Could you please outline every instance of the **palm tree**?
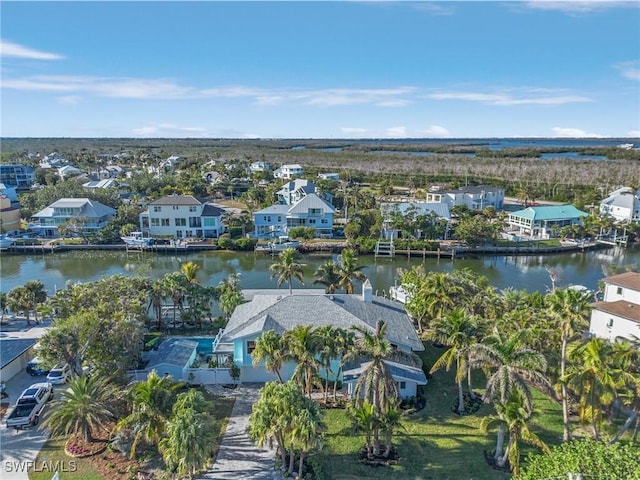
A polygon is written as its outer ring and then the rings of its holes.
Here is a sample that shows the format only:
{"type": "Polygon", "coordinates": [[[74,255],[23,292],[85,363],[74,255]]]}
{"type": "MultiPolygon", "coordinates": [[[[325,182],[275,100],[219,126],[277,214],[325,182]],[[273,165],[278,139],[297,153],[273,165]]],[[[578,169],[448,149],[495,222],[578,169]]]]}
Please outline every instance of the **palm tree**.
{"type": "Polygon", "coordinates": [[[180,272],[174,272],[165,275],[163,279],[165,291],[172,300],[173,304],[173,327],[176,328],[176,307],[182,312],[184,304],[184,300],[186,292],[186,277],[180,272]]]}
{"type": "Polygon", "coordinates": [[[431,326],[431,330],[427,332],[426,337],[449,347],[434,363],[430,371],[431,374],[444,366],[448,372],[455,361],[456,367],[455,379],[458,385],[458,413],[463,414],[465,410],[462,382],[467,374],[467,368],[469,352],[474,343],[477,330],[477,325],[474,318],[468,315],[464,308],[457,308],[443,317],[435,320],[431,326]]]}
{"type": "Polygon", "coordinates": [[[349,415],[354,433],[358,434],[362,433],[365,437],[367,455],[368,459],[373,457],[373,434],[378,425],[378,418],[374,409],[373,405],[366,401],[361,404],[354,404],[349,409],[349,415]]]}
{"type": "Polygon", "coordinates": [[[339,266],[332,260],[328,260],[315,271],[315,277],[314,284],[321,284],[325,286],[325,292],[328,294],[334,294],[339,285],[340,277],[339,266]]]}
{"type": "Polygon", "coordinates": [[[316,330],[321,342],[319,360],[324,369],[324,382],[323,386],[324,394],[324,403],[326,404],[328,400],[329,382],[329,376],[331,372],[331,362],[339,356],[339,340],[337,330],[339,330],[331,325],[323,325],[316,330]]]}
{"type": "Polygon", "coordinates": [[[303,269],[305,265],[296,262],[297,252],[294,248],[288,248],[279,253],[279,262],[275,263],[270,266],[270,271],[272,272],[271,279],[272,279],[278,276],[277,286],[279,287],[286,281],[289,287],[289,293],[292,294],[292,279],[294,278],[304,285],[303,278],[303,269]]]}
{"type": "Polygon", "coordinates": [[[166,435],[159,442],[159,449],[165,461],[170,470],[175,470],[178,475],[186,474],[192,479],[197,471],[204,466],[210,457],[210,443],[213,436],[209,428],[206,411],[207,407],[206,402],[201,392],[192,389],[184,393],[180,394],[173,408],[173,414],[166,426],[166,435]]]}
{"type": "Polygon", "coordinates": [[[386,459],[390,456],[392,448],[392,438],[395,431],[403,427],[401,420],[403,416],[402,412],[395,406],[390,408],[385,412],[382,415],[379,419],[379,423],[385,440],[385,451],[383,455],[386,459]]]}
{"type": "Polygon", "coordinates": [[[7,298],[7,294],[1,291],[0,296],[0,322],[3,322],[8,308],[7,298]]]}
{"type": "Polygon", "coordinates": [[[338,286],[343,289],[344,289],[347,294],[354,294],[353,280],[362,281],[366,280],[366,276],[362,270],[365,267],[357,265],[357,257],[354,250],[350,249],[344,249],[342,252],[340,257],[338,286]]]}
{"type": "Polygon", "coordinates": [[[188,284],[198,284],[197,275],[196,277],[197,272],[200,268],[200,265],[194,262],[190,261],[182,264],[180,269],[186,280],[188,284]]]}
{"type": "Polygon", "coordinates": [[[298,478],[303,479],[304,456],[315,449],[319,449],[322,445],[322,432],[326,427],[322,419],[322,413],[318,404],[314,401],[305,399],[303,406],[293,420],[293,427],[290,433],[290,440],[292,445],[295,450],[299,451],[299,463],[298,478]]]}
{"type": "MultiPolygon", "coordinates": [[[[543,374],[547,368],[547,362],[543,355],[525,346],[523,340],[527,334],[527,330],[522,330],[504,338],[498,333],[485,338],[483,343],[475,345],[471,360],[472,366],[493,370],[488,379],[484,396],[485,402],[497,401],[502,404],[506,404],[513,390],[518,390],[523,396],[525,406],[528,411],[532,411],[532,398],[529,384],[533,383],[545,385],[548,383],[543,374]]],[[[504,438],[504,426],[498,425],[498,439],[495,455],[497,461],[502,455],[502,449],[504,438]]]]}
{"type": "Polygon", "coordinates": [[[355,334],[353,331],[340,328],[335,329],[335,344],[337,354],[340,358],[338,369],[334,378],[333,393],[333,399],[336,401],[338,380],[342,373],[344,366],[348,360],[350,352],[353,350],[355,343],[355,334]]]}
{"type": "Polygon", "coordinates": [[[264,361],[266,370],[276,374],[280,383],[284,382],[279,372],[286,358],[285,345],[283,337],[271,329],[262,333],[260,337],[256,340],[255,347],[251,355],[254,367],[264,361]]]}
{"type": "MultiPolygon", "coordinates": [[[[569,341],[589,326],[587,320],[590,310],[587,296],[579,291],[571,289],[557,289],[547,296],[547,300],[554,317],[559,323],[561,338],[560,379],[564,378],[566,374],[567,352],[567,346],[569,341]]],[[[563,441],[566,442],[571,439],[569,428],[569,414],[568,395],[566,383],[560,381],[562,401],[563,423],[563,441]]]]}
{"type": "Polygon", "coordinates": [[[68,383],[68,387],[60,392],[60,398],[52,402],[52,406],[43,423],[43,427],[53,435],[82,435],[85,440],[91,443],[94,439],[94,433],[99,429],[104,427],[115,418],[111,404],[116,396],[116,388],[110,384],[108,378],[94,375],[75,377],[68,383]]]}
{"type": "Polygon", "coordinates": [[[38,324],[37,309],[38,305],[46,301],[47,295],[44,284],[39,280],[31,280],[26,282],[24,286],[28,293],[28,297],[30,301],[31,308],[30,309],[34,311],[34,319],[38,324]]]}
{"type": "Polygon", "coordinates": [[[156,317],[156,328],[161,330],[162,326],[162,313],[163,303],[166,296],[165,285],[161,278],[157,280],[153,281],[151,288],[150,297],[150,304],[156,317]]]}
{"type": "Polygon", "coordinates": [[[298,325],[285,333],[284,338],[284,342],[286,346],[287,356],[297,363],[291,379],[297,381],[307,395],[310,397],[313,386],[313,381],[318,372],[319,367],[319,363],[316,357],[322,348],[321,339],[316,330],[310,325],[298,325]]]}
{"type": "Polygon", "coordinates": [[[521,440],[531,445],[541,448],[548,454],[549,450],[545,443],[529,429],[528,421],[533,413],[527,407],[525,398],[519,390],[512,390],[506,404],[496,400],[495,406],[497,414],[484,417],[481,423],[481,428],[486,431],[497,424],[499,431],[506,429],[509,433],[509,440],[502,456],[496,459],[497,465],[501,467],[505,465],[508,459],[513,474],[517,476],[519,471],[520,457],[520,450],[519,445],[521,440]]]}
{"type": "Polygon", "coordinates": [[[132,410],[130,414],[119,421],[117,429],[133,428],[134,436],[130,453],[131,458],[134,458],[138,443],[142,438],[153,444],[157,444],[165,430],[166,424],[170,416],[172,405],[175,399],[175,391],[180,386],[169,377],[160,377],[155,370],[150,373],[145,381],[136,383],[131,387],[130,392],[132,399],[132,410]]]}
{"type": "Polygon", "coordinates": [[[621,386],[613,344],[604,339],[595,337],[569,349],[568,356],[572,364],[562,381],[567,382],[580,397],[580,420],[584,422],[591,419],[592,435],[595,440],[599,440],[599,427],[602,417],[602,406],[611,404],[616,396],[618,387],[621,386]]]}

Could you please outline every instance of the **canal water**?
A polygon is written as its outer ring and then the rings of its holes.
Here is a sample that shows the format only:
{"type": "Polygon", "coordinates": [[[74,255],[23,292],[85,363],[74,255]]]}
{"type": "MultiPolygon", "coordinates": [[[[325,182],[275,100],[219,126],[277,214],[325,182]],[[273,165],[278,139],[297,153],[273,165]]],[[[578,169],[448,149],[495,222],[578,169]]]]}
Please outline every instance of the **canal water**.
{"type": "MultiPolygon", "coordinates": [[[[269,268],[278,258],[268,254],[247,252],[207,251],[189,253],[183,252],[178,255],[143,252],[74,251],[41,255],[17,255],[3,253],[0,257],[0,292],[6,292],[31,280],[41,280],[50,294],[64,287],[67,282],[90,282],[114,274],[148,276],[155,279],[180,269],[182,263],[192,261],[201,266],[197,275],[201,284],[214,286],[234,272],[240,274],[241,287],[248,289],[277,288],[277,278],[271,279],[269,268]]],[[[488,256],[473,258],[430,258],[397,256],[393,259],[359,256],[359,263],[372,284],[374,291],[383,296],[397,282],[399,269],[408,269],[415,265],[422,265],[427,271],[450,272],[456,269],[468,268],[487,277],[490,283],[498,289],[511,287],[545,293],[551,286],[550,271],[555,274],[557,287],[579,284],[596,291],[599,282],[612,267],[630,267],[640,271],[640,245],[624,248],[619,247],[583,252],[529,256],[488,256]]],[[[315,270],[331,255],[300,255],[299,262],[304,264],[304,288],[323,288],[313,284],[315,270]]],[[[302,288],[301,284],[294,279],[294,288],[302,288]]]]}

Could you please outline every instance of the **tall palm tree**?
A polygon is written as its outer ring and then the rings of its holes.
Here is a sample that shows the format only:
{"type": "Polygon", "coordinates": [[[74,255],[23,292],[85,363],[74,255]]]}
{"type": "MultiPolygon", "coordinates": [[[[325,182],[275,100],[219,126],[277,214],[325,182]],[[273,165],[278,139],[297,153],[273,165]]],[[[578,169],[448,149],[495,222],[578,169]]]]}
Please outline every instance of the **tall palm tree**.
{"type": "Polygon", "coordinates": [[[338,328],[335,331],[335,343],[336,351],[340,359],[337,372],[334,378],[333,393],[333,399],[336,401],[338,380],[347,361],[348,361],[350,352],[353,350],[355,343],[355,331],[338,328]]]}
{"type": "Polygon", "coordinates": [[[339,274],[338,286],[343,289],[344,289],[347,294],[354,294],[354,289],[353,282],[354,280],[362,282],[366,280],[366,276],[362,270],[365,266],[356,264],[358,259],[354,250],[350,249],[344,249],[341,254],[339,266],[338,270],[339,274]]]}
{"type": "Polygon", "coordinates": [[[436,320],[431,324],[431,329],[425,334],[426,338],[443,344],[449,348],[434,362],[430,374],[444,367],[449,371],[455,361],[456,369],[455,379],[458,385],[458,413],[465,413],[464,399],[462,383],[468,372],[467,367],[470,350],[475,343],[475,336],[477,332],[477,324],[474,318],[467,313],[463,308],[457,308],[448,314],[436,320]]]}
{"type": "Polygon", "coordinates": [[[176,309],[183,310],[187,284],[186,283],[186,277],[180,272],[167,273],[163,278],[164,286],[167,295],[172,299],[173,305],[173,327],[176,328],[176,309]]]}
{"type": "Polygon", "coordinates": [[[284,382],[283,381],[280,371],[286,358],[285,343],[283,337],[271,329],[262,333],[260,337],[256,340],[255,347],[251,355],[254,366],[258,365],[264,361],[266,370],[276,374],[280,383],[284,382]]]}
{"type": "Polygon", "coordinates": [[[328,400],[329,382],[330,373],[335,373],[337,378],[337,372],[331,372],[331,365],[332,361],[338,358],[340,345],[337,329],[331,325],[324,325],[317,328],[317,333],[320,338],[321,345],[319,355],[319,360],[324,370],[324,381],[323,385],[324,395],[324,401],[326,405],[328,400]]]}
{"type": "Polygon", "coordinates": [[[590,420],[593,438],[599,440],[599,427],[602,417],[602,407],[611,405],[617,394],[618,387],[622,385],[619,368],[616,364],[616,358],[613,344],[604,339],[595,337],[569,348],[568,357],[572,364],[562,381],[567,382],[572,389],[579,395],[580,421],[585,422],[590,420]]]}
{"type": "Polygon", "coordinates": [[[111,405],[116,395],[116,388],[110,384],[106,377],[95,375],[74,377],[68,384],[68,388],[60,391],[60,398],[53,401],[48,413],[43,422],[43,427],[53,435],[82,435],[85,440],[91,443],[94,439],[94,433],[115,418],[114,411],[111,405]]]}
{"type": "MultiPolygon", "coordinates": [[[[545,385],[549,383],[543,375],[547,368],[547,362],[543,355],[527,347],[523,342],[528,332],[524,330],[504,338],[498,333],[486,337],[482,343],[475,346],[471,359],[471,364],[475,367],[485,368],[490,371],[484,396],[486,402],[497,401],[502,404],[506,404],[513,390],[517,390],[522,394],[525,407],[531,412],[533,408],[530,383],[545,385]]],[[[504,425],[498,425],[498,439],[495,455],[497,461],[502,455],[502,449],[504,438],[504,425]]]]}
{"type": "Polygon", "coordinates": [[[427,306],[426,309],[431,320],[439,318],[443,316],[445,312],[455,307],[455,297],[462,294],[464,290],[462,286],[457,283],[451,275],[447,273],[431,272],[425,277],[424,282],[419,289],[418,294],[424,297],[427,306]]]}
{"type": "Polygon", "coordinates": [[[316,357],[320,352],[322,345],[321,339],[316,330],[310,325],[298,325],[285,333],[284,340],[288,357],[297,363],[291,379],[296,381],[303,389],[306,394],[310,397],[313,386],[313,381],[319,370],[319,362],[316,357]]]}
{"type": "Polygon", "coordinates": [[[150,305],[155,315],[156,319],[156,328],[161,330],[162,326],[162,313],[163,303],[166,296],[165,284],[162,279],[158,279],[153,282],[151,286],[150,297],[150,305]]]}
{"type": "Polygon", "coordinates": [[[285,282],[287,282],[289,287],[289,293],[292,294],[292,279],[296,279],[304,286],[303,275],[303,269],[305,265],[296,262],[297,252],[294,248],[288,248],[279,253],[279,261],[270,266],[271,278],[272,279],[278,276],[277,286],[280,287],[285,282]]]}
{"type": "Polygon", "coordinates": [[[130,414],[119,421],[117,429],[131,428],[134,434],[130,454],[131,458],[134,457],[139,442],[143,439],[153,444],[157,444],[165,430],[166,424],[170,416],[173,403],[175,399],[175,393],[179,385],[170,378],[158,375],[156,371],[152,371],[144,381],[133,384],[130,390],[132,401],[132,409],[130,414]]]}
{"type": "Polygon", "coordinates": [[[496,415],[491,415],[484,417],[481,423],[481,427],[485,432],[497,425],[499,429],[506,429],[509,434],[509,440],[502,456],[496,459],[497,465],[501,467],[505,465],[508,459],[513,474],[517,476],[519,471],[520,457],[520,442],[523,441],[529,444],[541,448],[548,454],[549,450],[546,444],[534,433],[529,429],[528,422],[533,412],[527,408],[526,400],[520,391],[513,389],[506,403],[496,401],[495,405],[496,411],[496,415]]]}
{"type": "Polygon", "coordinates": [[[28,297],[30,301],[31,308],[34,312],[34,319],[38,324],[37,309],[38,305],[46,301],[47,295],[44,284],[39,280],[31,280],[26,282],[24,286],[28,293],[28,297]]]}
{"type": "Polygon", "coordinates": [[[325,286],[325,292],[328,294],[334,294],[339,285],[340,277],[339,266],[332,260],[328,260],[317,269],[314,275],[315,277],[314,284],[321,284],[325,286]]]}
{"type": "MultiPolygon", "coordinates": [[[[557,289],[547,296],[547,300],[554,318],[559,324],[561,339],[560,374],[560,379],[564,378],[566,374],[567,356],[567,348],[569,341],[573,339],[584,331],[588,326],[588,317],[590,310],[588,299],[586,295],[579,291],[571,289],[557,289]]],[[[563,423],[563,441],[568,442],[571,438],[569,428],[569,414],[568,395],[566,383],[560,382],[562,401],[563,423]]]]}
{"type": "Polygon", "coordinates": [[[322,432],[326,427],[322,418],[322,413],[318,404],[311,399],[303,403],[303,407],[294,418],[292,423],[293,427],[290,433],[290,440],[293,448],[299,452],[299,461],[298,478],[303,479],[303,471],[304,459],[307,454],[315,449],[319,449],[322,445],[322,432]]]}

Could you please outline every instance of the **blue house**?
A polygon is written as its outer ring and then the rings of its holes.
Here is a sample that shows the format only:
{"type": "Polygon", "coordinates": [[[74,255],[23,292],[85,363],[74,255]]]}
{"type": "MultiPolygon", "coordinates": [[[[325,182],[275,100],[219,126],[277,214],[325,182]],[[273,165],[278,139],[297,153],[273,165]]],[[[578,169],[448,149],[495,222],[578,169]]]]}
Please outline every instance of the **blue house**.
{"type": "Polygon", "coordinates": [[[335,208],[327,202],[314,193],[309,193],[291,205],[273,205],[261,210],[254,212],[255,235],[260,238],[269,237],[274,237],[288,234],[289,229],[296,227],[309,227],[314,228],[316,237],[327,236],[332,237],[335,208]]]}
{"type": "Polygon", "coordinates": [[[510,213],[508,219],[509,229],[509,233],[515,232],[533,238],[547,239],[560,236],[561,228],[575,224],[581,224],[584,218],[588,216],[588,213],[580,210],[572,205],[547,205],[545,206],[534,206],[514,212],[510,213]]]}

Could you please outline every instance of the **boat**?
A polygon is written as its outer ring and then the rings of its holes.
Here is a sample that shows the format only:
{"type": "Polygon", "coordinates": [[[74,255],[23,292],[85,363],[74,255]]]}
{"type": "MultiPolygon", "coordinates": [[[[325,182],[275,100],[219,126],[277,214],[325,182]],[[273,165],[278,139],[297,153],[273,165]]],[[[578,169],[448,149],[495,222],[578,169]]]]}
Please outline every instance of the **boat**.
{"type": "Polygon", "coordinates": [[[1,234],[0,237],[0,250],[8,250],[14,242],[14,239],[5,235],[6,234],[1,234]]]}
{"type": "Polygon", "coordinates": [[[403,284],[404,285],[397,286],[395,285],[390,287],[389,292],[390,298],[403,304],[405,304],[409,299],[409,294],[410,296],[409,290],[412,286],[403,284]]]}
{"type": "Polygon", "coordinates": [[[618,148],[629,150],[633,149],[635,145],[634,143],[625,143],[617,145],[618,148]]]}
{"type": "Polygon", "coordinates": [[[256,251],[271,252],[280,252],[285,250],[289,248],[297,249],[303,244],[299,241],[289,240],[287,236],[283,236],[278,238],[278,242],[270,242],[266,244],[256,245],[255,249],[256,251]]]}
{"type": "Polygon", "coordinates": [[[127,236],[122,236],[120,237],[128,246],[147,247],[153,244],[153,238],[147,237],[143,237],[142,232],[132,232],[127,236]]]}

